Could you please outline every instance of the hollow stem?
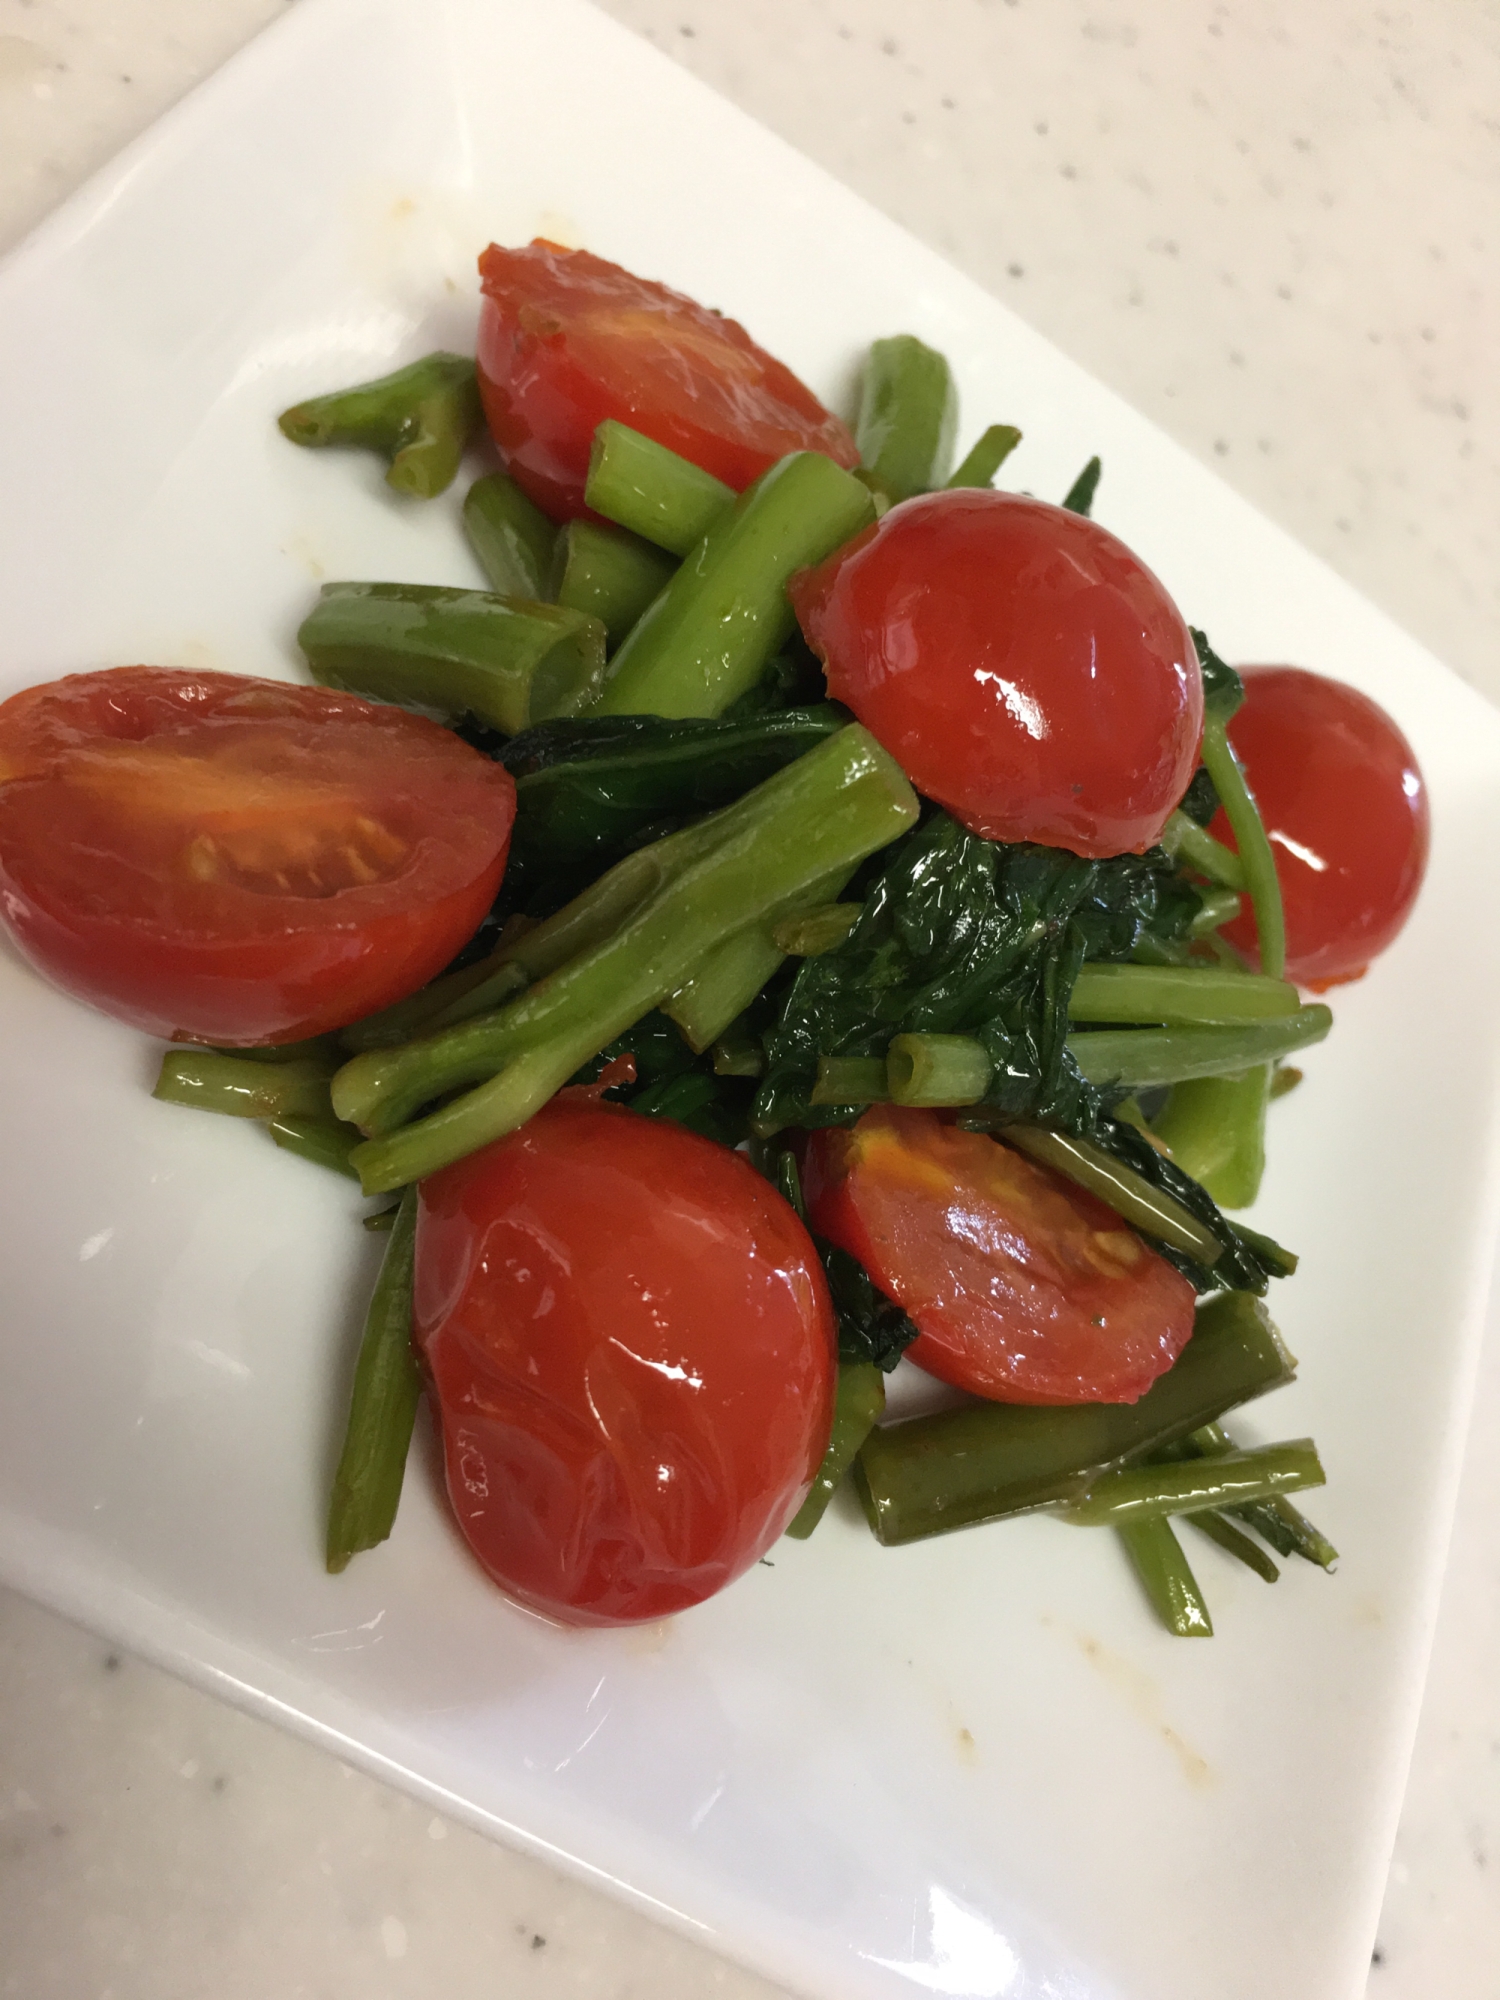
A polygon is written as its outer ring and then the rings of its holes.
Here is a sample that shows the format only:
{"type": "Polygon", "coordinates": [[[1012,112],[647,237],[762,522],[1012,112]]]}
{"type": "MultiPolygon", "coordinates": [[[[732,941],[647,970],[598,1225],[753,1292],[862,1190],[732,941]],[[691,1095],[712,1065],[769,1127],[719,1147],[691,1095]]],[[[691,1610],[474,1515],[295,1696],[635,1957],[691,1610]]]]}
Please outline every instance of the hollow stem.
{"type": "Polygon", "coordinates": [[[734,504],[734,490],[678,454],[613,419],[605,419],[595,430],[585,491],[588,506],[608,520],[679,557],[685,557],[734,504]]]}
{"type": "Polygon", "coordinates": [[[557,530],[552,522],[507,474],[497,473],[482,477],[470,486],[463,505],[463,526],[470,544],[495,593],[539,602],[547,596],[557,530]]]}
{"type": "Polygon", "coordinates": [[[857,1105],[890,1101],[887,1065],[885,1058],[839,1057],[819,1056],[817,1077],[809,1096],[810,1103],[816,1106],[831,1105],[857,1105]]]}
{"type": "Polygon", "coordinates": [[[785,1532],[799,1541],[809,1537],[820,1521],[836,1489],[885,1408],[885,1377],[874,1362],[843,1362],[839,1365],[831,1440],[807,1497],[785,1532]]]}
{"type": "Polygon", "coordinates": [[[718,813],[631,856],[612,875],[629,871],[628,910],[603,937],[592,938],[592,906],[611,897],[610,877],[519,942],[522,955],[556,944],[558,933],[574,926],[590,942],[500,1010],[395,1050],[365,1052],[344,1066],[334,1081],[334,1109],[368,1133],[389,1134],[357,1149],[354,1159],[367,1192],[380,1192],[426,1174],[523,1123],[581,1064],[681,987],[716,946],[896,837],[917,817],[917,801],[895,761],[858,725],[849,725],[718,813]],[[399,1133],[393,1129],[423,1105],[476,1082],[480,1087],[399,1133]]]}
{"type": "Polygon", "coordinates": [[[580,519],[568,522],[557,535],[548,593],[560,606],[592,616],[604,625],[611,648],[618,645],[673,576],[678,564],[661,549],[622,529],[580,519]]]}
{"type": "Polygon", "coordinates": [[[411,1343],[417,1192],[409,1187],[398,1209],[369,1308],[355,1373],[344,1442],[331,1492],[325,1560],[329,1572],[342,1572],[353,1555],[389,1537],[397,1511],[422,1383],[411,1343]]]}
{"type": "Polygon", "coordinates": [[[424,707],[455,719],[467,713],[510,735],[540,720],[579,713],[596,702],[604,681],[605,630],[599,621],[579,611],[476,591],[424,585],[343,582],[324,585],[319,601],[297,634],[315,681],[382,700],[424,707]]]}
{"type": "Polygon", "coordinates": [[[1022,433],[1013,425],[996,424],[986,429],[946,482],[948,489],[988,487],[1005,460],[1021,441],[1022,433]]]}
{"type": "Polygon", "coordinates": [[[1222,1253],[1223,1245],[1192,1213],[1092,1142],[1026,1125],[1012,1125],[1001,1128],[995,1136],[1095,1194],[1134,1228],[1211,1268],[1222,1253]]]}
{"type": "Polygon", "coordinates": [[[1068,1046],[1086,1080],[1099,1085],[1120,1085],[1132,1090],[1176,1083],[1196,1077],[1236,1074],[1258,1063],[1270,1062],[1325,1039],[1332,1025],[1332,1014],[1325,1005],[1309,1005],[1285,1016],[1233,1026],[1186,1026],[1166,1028],[1102,1029],[1068,1036],[1068,1046]]]}
{"type": "Polygon", "coordinates": [[[1116,1530],[1146,1593],[1163,1624],[1177,1637],[1211,1637],[1213,1629],[1209,1611],[1188,1561],[1167,1519],[1130,1522],[1116,1530]]]}
{"type": "Polygon", "coordinates": [[[1204,1077],[1179,1082],[1154,1122],[1155,1135],[1166,1145],[1175,1163],[1202,1185],[1222,1209],[1248,1208],[1257,1197],[1265,1165],[1265,1117],[1272,1071],[1266,1063],[1235,1075],[1204,1077]]]}
{"type": "Polygon", "coordinates": [[[1105,1471],[1159,1450],[1231,1408],[1292,1380],[1296,1367],[1261,1302],[1245,1292],[1226,1292],[1198,1307],[1193,1336],[1174,1365],[1134,1404],[1088,1404],[1051,1408],[986,1403],[875,1429],[856,1461],[856,1480],[871,1527],[881,1542],[892,1546],[1023,1511],[1068,1504],[1082,1497],[1105,1471]]]}
{"type": "Polygon", "coordinates": [[[755,686],[792,632],[794,621],[785,586],[795,571],[823,560],[874,518],[870,494],[857,480],[820,452],[791,453],[765,473],[695,547],[616,652],[599,709],[604,714],[656,714],[671,717],[715,717],[755,686]]]}
{"type": "Polygon", "coordinates": [[[888,1048],[886,1066],[889,1095],[897,1104],[912,1107],[963,1106],[979,1102],[993,1078],[993,1062],[981,1044],[969,1037],[912,1033],[895,1036],[888,1048]]]}
{"type": "Polygon", "coordinates": [[[386,481],[397,490],[419,499],[434,497],[451,483],[468,442],[483,422],[474,363],[470,357],[438,352],[378,380],[308,400],[284,411],[277,421],[282,432],[291,442],[308,447],[351,446],[373,449],[389,459],[386,481]]]}
{"type": "Polygon", "coordinates": [[[197,1048],[166,1050],[152,1095],[161,1101],[231,1116],[263,1120],[290,1117],[328,1117],[331,1067],[324,1059],[308,1058],[279,1064],[197,1048]]]}
{"type": "Polygon", "coordinates": [[[1299,1009],[1298,988],[1280,979],[1213,966],[1162,966],[1092,963],[1080,967],[1069,1002],[1069,1019],[1088,1022],[1228,1025],[1292,1015],[1299,1009]]]}
{"type": "Polygon", "coordinates": [[[951,470],[958,412],[957,392],[946,357],[910,334],[874,341],[865,367],[856,435],[862,466],[893,503],[942,485],[951,470]]]}
{"type": "Polygon", "coordinates": [[[1325,1484],[1326,1478],[1311,1438],[1163,1464],[1125,1466],[1104,1474],[1090,1486],[1085,1496],[1067,1505],[1065,1517],[1076,1525],[1116,1526],[1129,1521],[1254,1504],[1280,1494],[1325,1484]]]}

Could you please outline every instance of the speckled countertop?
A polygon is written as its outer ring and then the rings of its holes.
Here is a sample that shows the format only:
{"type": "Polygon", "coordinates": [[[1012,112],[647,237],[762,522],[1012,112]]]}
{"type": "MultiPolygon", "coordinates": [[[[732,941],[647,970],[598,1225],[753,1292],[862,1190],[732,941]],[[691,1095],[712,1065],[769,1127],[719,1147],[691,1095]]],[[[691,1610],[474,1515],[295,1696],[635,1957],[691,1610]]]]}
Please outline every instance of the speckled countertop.
{"type": "MultiPolygon", "coordinates": [[[[607,10],[803,149],[981,281],[1216,468],[1494,699],[1500,700],[1500,428],[1496,421],[1496,238],[1500,228],[1500,10],[1493,0],[1431,0],[1417,13],[1333,0],[879,0],[606,0],[607,10]]],[[[770,1986],[525,1858],[497,1848],[294,1740],[216,1704],[13,1597],[0,1594],[0,1992],[65,2000],[405,2000],[405,1996],[770,1996],[770,1986]]],[[[1492,1339],[1482,1378],[1433,1668],[1369,1991],[1380,2000],[1493,2000],[1500,1963],[1500,1531],[1500,1341],[1492,1339]]],[[[288,3],[279,0],[0,0],[0,248],[15,240],[83,177],[288,3]]]]}

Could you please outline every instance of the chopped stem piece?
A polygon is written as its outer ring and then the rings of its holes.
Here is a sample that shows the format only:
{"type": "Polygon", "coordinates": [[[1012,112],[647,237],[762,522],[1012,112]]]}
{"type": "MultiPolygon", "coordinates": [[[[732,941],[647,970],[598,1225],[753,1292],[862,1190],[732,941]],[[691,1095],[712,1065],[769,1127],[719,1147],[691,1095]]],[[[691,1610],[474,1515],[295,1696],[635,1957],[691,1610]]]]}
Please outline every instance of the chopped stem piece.
{"type": "Polygon", "coordinates": [[[943,355],[909,334],[874,341],[864,373],[856,437],[863,468],[893,503],[942,485],[951,468],[958,413],[957,394],[949,365],[943,355]]]}
{"type": "Polygon", "coordinates": [[[784,1533],[798,1540],[808,1538],[819,1523],[837,1487],[885,1408],[885,1377],[875,1362],[845,1362],[839,1365],[832,1431],[829,1446],[807,1497],[784,1533]]]}
{"type": "Polygon", "coordinates": [[[471,484],[463,505],[463,525],[471,546],[495,593],[536,601],[546,598],[557,531],[554,525],[508,475],[495,472],[471,484]]]}
{"type": "Polygon", "coordinates": [[[1252,1504],[1286,1492],[1324,1484],[1326,1477],[1311,1438],[1286,1443],[1163,1464],[1133,1465],[1104,1473],[1081,1498],[1067,1505],[1065,1518],[1077,1525],[1095,1526],[1252,1504]]]}
{"type": "Polygon", "coordinates": [[[196,1048],[166,1050],[152,1095],[161,1101],[237,1117],[265,1120],[286,1117],[328,1117],[331,1067],[324,1059],[308,1058],[278,1064],[196,1048]]]}
{"type": "Polygon", "coordinates": [[[1180,1637],[1210,1637],[1213,1629],[1207,1605],[1169,1521],[1162,1519],[1127,1523],[1118,1528],[1119,1537],[1156,1612],[1169,1631],[1180,1637]]]}
{"type": "Polygon", "coordinates": [[[733,489],[664,446],[613,419],[605,419],[595,430],[585,491],[586,503],[598,514],[675,555],[685,557],[736,501],[733,489]]]}
{"type": "Polygon", "coordinates": [[[605,626],[611,648],[618,645],[673,576],[678,564],[659,548],[619,528],[579,519],[568,522],[557,535],[548,593],[560,606],[595,617],[605,626]]]}
{"type": "Polygon", "coordinates": [[[1197,1512],[1183,1517],[1188,1523],[1267,1582],[1274,1583],[1279,1579],[1280,1571],[1275,1562],[1264,1550],[1218,1512],[1197,1512]]]}
{"type": "Polygon", "coordinates": [[[887,1064],[885,1058],[841,1057],[819,1056],[817,1080],[810,1093],[810,1101],[814,1106],[833,1105],[857,1105],[890,1101],[887,1064]]]}
{"type": "Polygon", "coordinates": [[[827,456],[807,450],[791,454],[770,468],[697,544],[615,654],[598,712],[608,714],[655,714],[676,718],[717,716],[756,685],[795,627],[785,585],[797,570],[821,561],[875,518],[869,491],[827,456]]]}
{"type": "Polygon", "coordinates": [[[1299,1007],[1297,1013],[1237,1026],[1196,1026],[1102,1030],[1069,1035],[1068,1046],[1086,1079],[1098,1085],[1120,1085],[1132,1090],[1177,1083],[1195,1077],[1234,1074],[1260,1062],[1272,1061],[1325,1039],[1332,1025],[1332,1014],[1325,1005],[1299,1007]]]}
{"type": "Polygon", "coordinates": [[[1246,887],[1245,865],[1234,851],[1214,838],[1187,814],[1179,809],[1172,813],[1163,832],[1160,845],[1170,857],[1184,863],[1217,885],[1240,892],[1246,887]]]}
{"type": "Polygon", "coordinates": [[[1022,433],[1013,425],[997,424],[987,428],[946,482],[947,489],[988,487],[1004,461],[1021,441],[1022,433]]]}
{"type": "Polygon", "coordinates": [[[910,1107],[962,1106],[977,1103],[989,1087],[995,1067],[985,1048],[971,1037],[913,1033],[896,1036],[889,1045],[886,1064],[889,1095],[897,1104],[910,1107]]]}
{"type": "Polygon", "coordinates": [[[401,1199],[369,1308],[354,1378],[346,1434],[331,1494],[325,1561],[331,1574],[343,1570],[353,1555],[389,1537],[397,1511],[422,1382],[411,1344],[417,1193],[409,1187],[401,1199]]]}
{"type": "Polygon", "coordinates": [[[477,591],[425,585],[343,582],[324,585],[319,601],[297,634],[316,681],[381,699],[428,708],[455,719],[467,713],[510,735],[542,719],[575,714],[595,703],[603,684],[605,635],[601,622],[576,610],[477,591]]]}
{"type": "Polygon", "coordinates": [[[316,1164],[357,1180],[357,1173],[350,1163],[350,1153],[361,1137],[357,1129],[330,1117],[289,1115],[272,1118],[267,1125],[271,1136],[278,1146],[316,1164]]]}
{"type": "Polygon", "coordinates": [[[283,412],[277,421],[284,436],[296,444],[313,447],[352,446],[373,449],[390,459],[386,480],[396,490],[418,498],[432,498],[451,484],[468,441],[483,422],[474,363],[470,357],[439,352],[375,381],[305,401],[283,412]]]}
{"type": "Polygon", "coordinates": [[[1069,1019],[1087,1023],[1096,1022],[1229,1025],[1293,1015],[1299,1007],[1298,988],[1286,981],[1214,966],[1163,966],[1089,963],[1080,967],[1069,1002],[1069,1019]]]}
{"type": "Polygon", "coordinates": [[[1092,1142],[1026,1125],[1000,1127],[995,1136],[1089,1190],[1135,1228],[1211,1268],[1224,1248],[1211,1231],[1179,1203],[1092,1142]]]}

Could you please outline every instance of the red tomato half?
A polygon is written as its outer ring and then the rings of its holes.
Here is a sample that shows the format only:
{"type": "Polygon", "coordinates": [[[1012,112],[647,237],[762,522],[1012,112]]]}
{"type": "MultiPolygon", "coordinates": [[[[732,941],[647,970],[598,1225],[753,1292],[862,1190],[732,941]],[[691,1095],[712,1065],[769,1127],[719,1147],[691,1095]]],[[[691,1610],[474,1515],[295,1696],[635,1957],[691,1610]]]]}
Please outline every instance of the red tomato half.
{"type": "Polygon", "coordinates": [[[812,1227],[859,1259],[880,1288],[901,1305],[921,1331],[906,1356],[945,1382],[991,1400],[1030,1404],[1135,1401],[1177,1357],[1193,1330],[1195,1298],[1192,1286],[1094,1197],[983,1134],[965,1132],[929,1111],[875,1106],[851,1129],[829,1129],[812,1134],[804,1182],[812,1227]]]}
{"type": "Polygon", "coordinates": [[[441,969],[480,924],[502,879],[516,797],[510,775],[433,722],[341,693],[224,674],[128,667],[70,677],[24,691],[0,706],[0,910],[25,956],[63,989],[152,1034],[242,1046],[290,1041],[336,1028],[412,992],[441,969]]]}
{"type": "MultiPolygon", "coordinates": [[[[1425,786],[1410,745],[1387,713],[1366,696],[1344,684],[1301,669],[1265,666],[1241,669],[1247,695],[1228,732],[1261,812],[1275,853],[1287,928],[1287,977],[1317,989],[1356,978],[1394,939],[1407,919],[1426,870],[1431,820],[1425,786]]],[[[1222,934],[1257,963],[1255,923],[1247,908],[1222,934]]],[[[1236,844],[1222,811],[1211,827],[1218,839],[1236,844]]]]}
{"type": "Polygon", "coordinates": [[[661,1618],[707,1598],[743,1572],[776,1540],[803,1500],[829,1441],[836,1362],[834,1323],[820,1261],[797,1216],[742,1157],[680,1127],[607,1104],[556,1098],[519,1131],[423,1182],[417,1233],[415,1299],[417,1338],[439,1402],[450,1498],[465,1536],[491,1578],[525,1605],[568,1623],[616,1624],[661,1618]]]}
{"type": "Polygon", "coordinates": [[[582,250],[569,250],[540,239],[520,250],[490,246],[479,259],[484,297],[478,339],[479,380],[489,426],[511,473],[537,504],[558,520],[584,513],[584,486],[594,429],[606,417],[625,422],[741,491],[778,459],[798,449],[820,450],[847,468],[859,463],[853,436],[785,366],[757,346],[738,323],[582,250]]]}
{"type": "Polygon", "coordinates": [[[1203,688],[1190,633],[1161,584],[1114,536],[1087,519],[1041,501],[987,490],[957,490],[922,496],[891,509],[874,529],[792,583],[790,594],[804,633],[826,668],[829,687],[897,758],[919,790],[943,804],[970,830],[993,840],[1038,842],[1094,857],[1144,850],[1156,841],[1195,769],[1202,729],[1203,688]]]}

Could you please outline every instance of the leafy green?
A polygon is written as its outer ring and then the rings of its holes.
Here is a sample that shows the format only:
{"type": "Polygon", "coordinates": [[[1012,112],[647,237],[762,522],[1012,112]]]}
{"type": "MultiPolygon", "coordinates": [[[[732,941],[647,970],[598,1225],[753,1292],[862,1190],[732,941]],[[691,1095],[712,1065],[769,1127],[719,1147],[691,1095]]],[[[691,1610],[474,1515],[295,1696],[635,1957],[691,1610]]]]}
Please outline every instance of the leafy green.
{"type": "Polygon", "coordinates": [[[935,812],[871,865],[862,914],[842,946],[802,963],[764,1035],[768,1066],[752,1114],[758,1131],[846,1122],[855,1114],[847,1107],[813,1107],[809,1101],[819,1056],[882,1056],[893,1036],[905,1032],[968,1034],[982,1041],[996,1066],[988,1101],[1011,1117],[1039,1119],[1072,1131],[1091,1131],[1103,1101],[1084,1081],[1066,1048],[1068,999],[1084,959],[1128,959],[1145,933],[1170,944],[1183,938],[1200,899],[1161,851],[1091,861],[1057,848],[991,842],[966,832],[945,813],[935,812]]]}
{"type": "Polygon", "coordinates": [[[823,1239],[813,1237],[827,1275],[837,1323],[840,1360],[867,1361],[890,1373],[903,1352],[919,1336],[919,1329],[898,1304],[881,1292],[861,1263],[853,1255],[823,1239]]]}
{"type": "Polygon", "coordinates": [[[1244,701],[1244,686],[1239,674],[1217,655],[1200,629],[1190,627],[1203,681],[1206,723],[1222,725],[1232,717],[1244,701]]]}
{"type": "Polygon", "coordinates": [[[517,810],[502,907],[535,916],[550,914],[627,854],[704,813],[730,803],[844,725],[846,712],[825,703],[729,720],[668,720],[652,716],[584,717],[541,723],[503,742],[481,742],[517,779],[517,810]]]}

